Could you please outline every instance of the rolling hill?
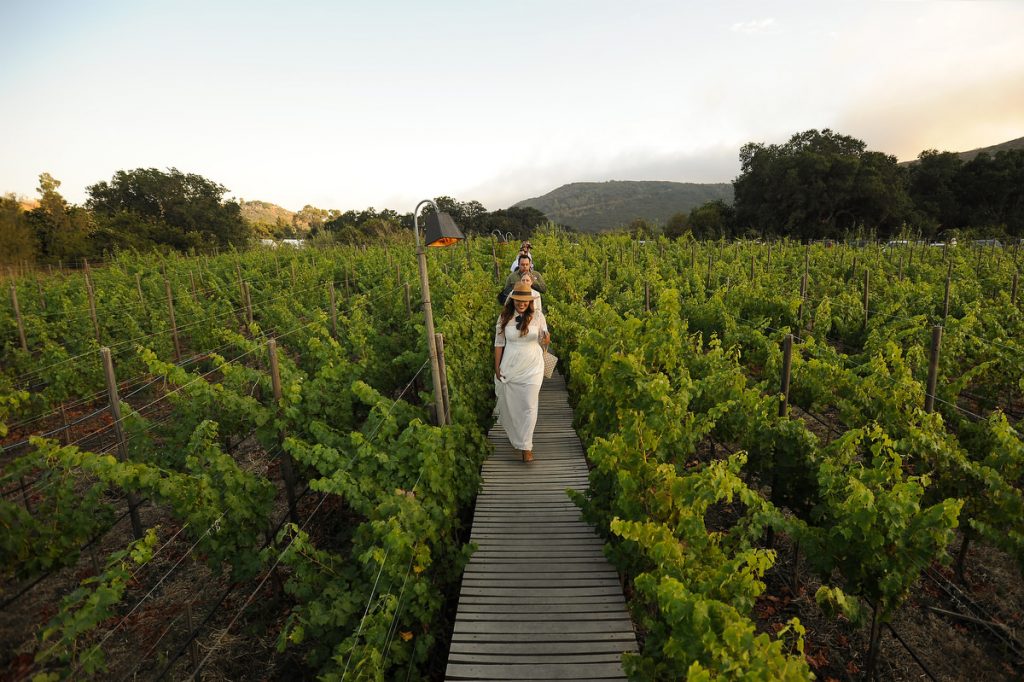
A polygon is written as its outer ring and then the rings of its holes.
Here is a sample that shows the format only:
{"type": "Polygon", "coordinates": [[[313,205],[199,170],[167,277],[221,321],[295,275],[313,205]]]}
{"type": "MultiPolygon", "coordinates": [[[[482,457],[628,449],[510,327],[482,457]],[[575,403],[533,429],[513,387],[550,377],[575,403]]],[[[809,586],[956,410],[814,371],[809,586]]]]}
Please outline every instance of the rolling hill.
{"type": "Polygon", "coordinates": [[[982,153],[986,153],[993,155],[1001,151],[1007,151],[1015,149],[1024,149],[1024,137],[987,147],[961,152],[958,154],[963,161],[969,161],[982,153]]]}
{"type": "MultiPolygon", "coordinates": [[[[961,152],[956,152],[962,161],[969,161],[982,153],[986,153],[993,156],[1000,151],[1008,151],[1018,149],[1024,149],[1024,137],[989,146],[961,152]]],[[[915,159],[899,163],[902,166],[912,165],[918,161],[915,159]]]]}
{"type": "Polygon", "coordinates": [[[261,201],[251,201],[239,200],[243,219],[252,226],[260,226],[268,229],[277,226],[292,226],[295,213],[273,203],[261,201]]]}
{"type": "Polygon", "coordinates": [[[585,232],[603,232],[625,225],[637,217],[663,224],[674,214],[689,211],[700,204],[719,199],[731,204],[733,197],[732,183],[703,184],[661,181],[609,181],[605,182],[581,182],[564,185],[542,196],[517,202],[514,207],[533,207],[543,212],[552,220],[585,232]]]}

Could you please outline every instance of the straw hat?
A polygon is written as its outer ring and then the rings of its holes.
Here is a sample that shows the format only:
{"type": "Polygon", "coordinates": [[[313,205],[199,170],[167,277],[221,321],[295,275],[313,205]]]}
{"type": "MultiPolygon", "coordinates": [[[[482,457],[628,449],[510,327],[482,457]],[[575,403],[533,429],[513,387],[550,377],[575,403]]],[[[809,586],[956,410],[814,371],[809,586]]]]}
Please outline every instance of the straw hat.
{"type": "Polygon", "coordinates": [[[531,286],[521,281],[516,283],[509,297],[514,300],[521,301],[533,301],[533,291],[531,286]]]}

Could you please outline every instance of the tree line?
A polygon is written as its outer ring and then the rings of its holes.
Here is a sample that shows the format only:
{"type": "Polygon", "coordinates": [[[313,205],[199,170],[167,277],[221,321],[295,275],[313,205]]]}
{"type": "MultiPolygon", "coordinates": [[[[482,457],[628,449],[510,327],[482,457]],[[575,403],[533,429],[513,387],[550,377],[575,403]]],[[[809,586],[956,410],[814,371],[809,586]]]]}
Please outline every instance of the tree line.
{"type": "Polygon", "coordinates": [[[859,237],[889,238],[898,234],[936,240],[967,233],[1014,240],[1024,236],[1024,148],[981,154],[966,162],[956,153],[924,150],[913,164],[901,165],[894,156],[868,150],[864,141],[826,129],[796,133],[784,144],[747,143],[740,150],[741,172],[734,182],[734,204],[713,201],[671,218],[663,228],[666,235],[676,237],[689,233],[698,238],[762,237],[785,236],[802,240],[859,237]]]}
{"type": "MultiPolygon", "coordinates": [[[[171,169],[143,168],[116,172],[110,180],[87,186],[88,198],[83,206],[71,204],[59,193],[60,181],[46,172],[39,176],[38,201],[26,206],[11,193],[0,197],[0,263],[73,264],[86,259],[101,260],[105,254],[130,249],[141,251],[157,250],[202,253],[225,248],[245,249],[262,236],[305,237],[324,243],[364,243],[390,238],[412,238],[413,213],[401,214],[391,209],[329,210],[306,206],[294,216],[290,224],[252,225],[244,219],[239,201],[226,198],[227,187],[199,175],[171,169]]],[[[523,239],[548,218],[536,209],[511,208],[489,212],[477,201],[462,202],[446,196],[435,199],[440,209],[451,214],[466,233],[485,234],[497,230],[523,239]]]]}
{"type": "MultiPolygon", "coordinates": [[[[689,235],[699,239],[784,236],[802,240],[911,235],[925,239],[943,239],[972,231],[991,237],[1024,238],[1024,148],[981,154],[966,162],[953,152],[923,151],[912,165],[900,165],[894,156],[869,150],[863,141],[825,129],[799,132],[783,144],[748,143],[740,149],[741,172],[734,181],[734,204],[716,200],[671,217],[663,226],[639,217],[623,227],[639,236],[663,233],[671,238],[689,235]]],[[[307,205],[292,217],[291,224],[253,225],[245,221],[238,201],[224,198],[228,190],[222,185],[196,174],[142,168],[116,172],[112,178],[87,187],[88,198],[83,207],[69,203],[59,194],[60,181],[46,173],[41,174],[36,205],[27,208],[12,194],[0,197],[0,263],[70,263],[124,249],[208,252],[218,248],[245,248],[260,236],[305,237],[327,243],[363,243],[391,238],[412,238],[413,215],[388,209],[328,210],[307,205]]],[[[434,201],[470,234],[512,234],[512,239],[524,239],[548,219],[543,212],[526,206],[489,211],[480,203],[441,196],[434,201]]]]}
{"type": "MultiPolygon", "coordinates": [[[[361,243],[395,236],[408,235],[411,239],[414,220],[412,212],[401,214],[388,208],[379,212],[371,207],[362,211],[321,211],[317,219],[309,222],[309,237],[316,239],[326,236],[336,242],[345,243],[361,243]]],[[[434,202],[440,210],[450,215],[466,234],[483,235],[497,231],[504,235],[511,232],[516,239],[528,238],[537,227],[549,221],[544,213],[534,208],[512,208],[489,211],[479,202],[474,200],[463,202],[448,196],[435,197],[434,202]]],[[[421,217],[434,211],[429,204],[422,210],[421,217]]],[[[297,216],[303,216],[304,212],[311,207],[306,206],[297,216]]]]}

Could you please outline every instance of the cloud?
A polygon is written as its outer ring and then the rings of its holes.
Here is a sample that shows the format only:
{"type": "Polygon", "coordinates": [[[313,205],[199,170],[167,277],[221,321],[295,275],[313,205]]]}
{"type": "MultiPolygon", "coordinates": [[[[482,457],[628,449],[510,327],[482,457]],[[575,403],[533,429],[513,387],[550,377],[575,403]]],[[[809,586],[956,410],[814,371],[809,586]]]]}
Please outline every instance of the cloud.
{"type": "Polygon", "coordinates": [[[1024,61],[1020,50],[1019,29],[1024,18],[1024,7],[1018,3],[977,3],[870,4],[861,21],[846,23],[843,35],[833,46],[826,62],[838,95],[828,122],[832,128],[864,140],[870,148],[896,155],[900,160],[912,160],[924,149],[964,151],[1024,136],[1024,61]],[[864,45],[886,45],[884,50],[864,51],[864,45]]]}
{"type": "Polygon", "coordinates": [[[572,160],[533,166],[522,165],[508,169],[476,185],[463,188],[458,195],[459,200],[477,199],[490,210],[507,207],[519,201],[545,194],[562,185],[574,182],[601,182],[609,180],[652,180],[705,183],[731,182],[739,172],[738,144],[714,146],[691,152],[674,152],[668,153],[639,149],[602,159],[594,155],[578,154],[572,160]]]}
{"type": "Polygon", "coordinates": [[[1019,88],[1024,79],[1024,67],[1015,69],[972,76],[971,82],[949,83],[944,87],[914,87],[903,84],[881,85],[859,97],[860,104],[852,107],[839,117],[836,127],[839,131],[864,140],[869,148],[895,155],[902,161],[914,159],[922,150],[963,151],[993,145],[1024,136],[1024,89],[1019,88]]]}
{"type": "Polygon", "coordinates": [[[748,35],[764,35],[778,33],[774,17],[762,19],[735,23],[730,26],[731,31],[748,35]]]}

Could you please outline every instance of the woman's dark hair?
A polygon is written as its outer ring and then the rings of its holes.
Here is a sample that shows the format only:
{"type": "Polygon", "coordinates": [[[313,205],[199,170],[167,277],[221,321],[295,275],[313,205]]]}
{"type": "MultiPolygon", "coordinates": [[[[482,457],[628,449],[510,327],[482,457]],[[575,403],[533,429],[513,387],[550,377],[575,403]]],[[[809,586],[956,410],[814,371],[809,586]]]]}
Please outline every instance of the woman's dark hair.
{"type": "MultiPolygon", "coordinates": [[[[509,321],[517,314],[515,310],[515,300],[510,295],[507,299],[499,319],[499,329],[503,332],[509,321]]],[[[534,314],[534,305],[532,299],[523,313],[523,318],[522,322],[518,324],[520,331],[520,336],[525,336],[528,332],[528,328],[534,314]]]]}

